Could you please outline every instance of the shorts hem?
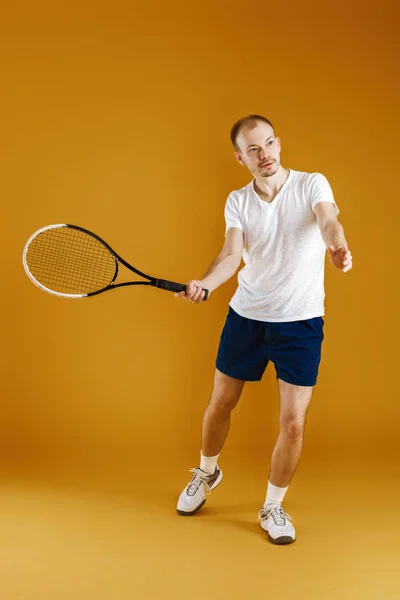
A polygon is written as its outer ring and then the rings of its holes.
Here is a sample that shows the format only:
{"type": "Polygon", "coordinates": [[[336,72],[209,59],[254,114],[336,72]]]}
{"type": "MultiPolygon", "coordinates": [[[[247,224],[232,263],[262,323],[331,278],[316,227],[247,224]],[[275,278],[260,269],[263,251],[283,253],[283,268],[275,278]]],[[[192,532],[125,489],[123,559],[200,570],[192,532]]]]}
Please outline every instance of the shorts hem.
{"type": "Polygon", "coordinates": [[[248,382],[257,382],[261,381],[262,377],[262,376],[258,378],[252,378],[240,376],[237,374],[233,374],[233,372],[227,372],[230,370],[223,368],[222,368],[217,364],[216,363],[216,367],[218,371],[225,375],[234,379],[235,379],[248,382]]]}
{"type": "Polygon", "coordinates": [[[317,378],[312,379],[313,383],[309,383],[308,379],[307,382],[303,379],[303,380],[299,379],[291,378],[288,376],[276,373],[276,378],[281,380],[285,382],[286,383],[297,386],[306,387],[315,387],[315,386],[317,382],[317,378]]]}

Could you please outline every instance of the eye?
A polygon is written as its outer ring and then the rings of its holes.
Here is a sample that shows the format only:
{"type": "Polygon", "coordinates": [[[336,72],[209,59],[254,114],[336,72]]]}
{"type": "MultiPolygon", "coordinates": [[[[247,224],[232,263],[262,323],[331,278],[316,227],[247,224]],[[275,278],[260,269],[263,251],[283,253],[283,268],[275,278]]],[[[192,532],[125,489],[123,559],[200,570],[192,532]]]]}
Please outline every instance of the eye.
{"type": "Polygon", "coordinates": [[[250,147],[249,152],[253,152],[257,150],[256,148],[251,148],[250,147]]]}
{"type": "Polygon", "coordinates": [[[275,140],[270,140],[268,143],[268,145],[272,145],[274,141],[275,140]]]}

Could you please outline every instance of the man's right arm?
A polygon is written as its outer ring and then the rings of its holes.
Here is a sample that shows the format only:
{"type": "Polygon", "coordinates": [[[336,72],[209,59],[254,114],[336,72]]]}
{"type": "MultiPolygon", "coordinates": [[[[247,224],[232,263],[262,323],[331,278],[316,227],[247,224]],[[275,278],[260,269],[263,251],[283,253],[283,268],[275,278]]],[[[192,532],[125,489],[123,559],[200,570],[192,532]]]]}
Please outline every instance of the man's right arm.
{"type": "Polygon", "coordinates": [[[194,303],[201,303],[204,297],[204,289],[208,289],[210,293],[231,278],[236,272],[241,262],[243,247],[243,230],[233,227],[228,229],[226,236],[225,242],[221,251],[212,263],[207,271],[200,280],[193,280],[189,281],[186,287],[186,292],[181,292],[174,295],[177,297],[182,297],[194,303]]]}

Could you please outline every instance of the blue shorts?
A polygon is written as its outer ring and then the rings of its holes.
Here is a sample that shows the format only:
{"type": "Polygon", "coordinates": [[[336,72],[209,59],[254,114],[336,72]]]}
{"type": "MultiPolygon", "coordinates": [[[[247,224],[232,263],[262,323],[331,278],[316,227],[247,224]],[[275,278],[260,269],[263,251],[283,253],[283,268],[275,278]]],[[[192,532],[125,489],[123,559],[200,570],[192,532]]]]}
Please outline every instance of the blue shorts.
{"type": "Polygon", "coordinates": [[[230,306],[221,338],[216,361],[216,366],[219,371],[231,377],[246,381],[260,381],[270,360],[274,365],[277,377],[290,384],[302,386],[314,386],[317,380],[318,370],[321,357],[321,347],[324,336],[323,331],[324,321],[322,317],[317,317],[310,319],[297,321],[276,323],[259,321],[241,317],[230,306]]]}

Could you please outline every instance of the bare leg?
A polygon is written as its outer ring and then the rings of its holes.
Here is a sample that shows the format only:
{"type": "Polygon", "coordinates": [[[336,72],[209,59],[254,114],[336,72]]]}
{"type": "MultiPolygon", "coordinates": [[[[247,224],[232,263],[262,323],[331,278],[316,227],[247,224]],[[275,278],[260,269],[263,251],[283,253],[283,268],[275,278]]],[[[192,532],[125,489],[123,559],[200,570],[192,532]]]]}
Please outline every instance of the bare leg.
{"type": "Polygon", "coordinates": [[[279,380],[280,400],[281,407],[280,412],[280,433],[272,455],[271,466],[269,477],[269,481],[274,485],[280,487],[288,487],[300,461],[303,445],[304,430],[306,419],[306,413],[311,400],[313,388],[311,387],[295,386],[279,380]]]}
{"type": "Polygon", "coordinates": [[[202,431],[202,451],[204,456],[215,456],[220,453],[228,433],[230,425],[230,416],[231,412],[238,402],[245,383],[244,381],[232,378],[222,373],[216,369],[214,379],[214,385],[210,401],[206,409],[203,420],[202,431]]]}

